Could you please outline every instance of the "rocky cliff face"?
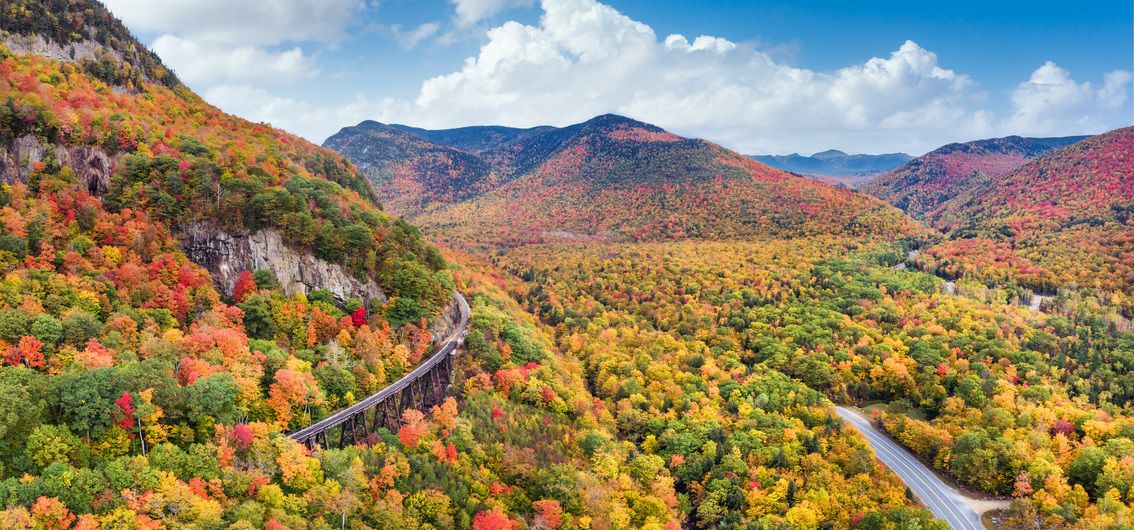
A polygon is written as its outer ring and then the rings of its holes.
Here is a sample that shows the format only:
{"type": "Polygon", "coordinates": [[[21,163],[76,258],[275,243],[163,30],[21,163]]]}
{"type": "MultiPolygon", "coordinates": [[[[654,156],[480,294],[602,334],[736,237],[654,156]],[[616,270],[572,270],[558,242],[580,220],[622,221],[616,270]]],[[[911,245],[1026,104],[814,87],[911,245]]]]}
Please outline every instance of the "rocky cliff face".
{"type": "Polygon", "coordinates": [[[5,45],[11,53],[19,55],[37,55],[64,62],[87,61],[98,60],[100,54],[106,53],[112,58],[120,62],[124,58],[115,50],[108,49],[93,40],[87,39],[75,42],[64,44],[51,40],[46,40],[40,35],[9,35],[0,39],[0,44],[5,45]]]}
{"type": "MultiPolygon", "coordinates": [[[[341,266],[289,248],[276,230],[268,229],[254,233],[221,231],[202,225],[195,225],[180,233],[183,248],[188,258],[209,270],[216,285],[224,293],[230,294],[239,275],[246,270],[267,269],[272,270],[287,294],[304,293],[319,288],[329,290],[340,303],[352,298],[386,300],[385,292],[371,279],[358,279],[341,266]]],[[[80,183],[94,196],[103,198],[109,189],[111,176],[118,158],[96,147],[82,146],[58,146],[44,143],[32,134],[17,138],[7,145],[0,145],[0,183],[26,182],[36,163],[50,161],[71,169],[80,183]]],[[[437,342],[444,341],[454,331],[459,320],[458,308],[454,301],[431,323],[430,331],[437,342]]]]}
{"type": "Polygon", "coordinates": [[[0,182],[25,182],[31,173],[33,164],[45,161],[49,156],[54,158],[60,165],[71,168],[80,182],[84,183],[91,195],[102,196],[108,191],[110,179],[116,159],[109,156],[102,150],[94,147],[82,146],[67,147],[43,144],[36,136],[26,135],[15,139],[6,149],[0,149],[0,182]]]}
{"type": "Polygon", "coordinates": [[[183,249],[189,258],[209,270],[219,290],[230,294],[239,275],[246,270],[267,269],[272,270],[287,294],[307,293],[314,289],[321,288],[330,291],[340,303],[351,298],[387,300],[385,293],[373,280],[356,278],[341,266],[292,249],[285,245],[279,233],[271,228],[252,233],[234,233],[216,230],[204,225],[193,225],[179,235],[183,249]]]}
{"type": "Polygon", "coordinates": [[[447,340],[451,334],[455,332],[460,321],[460,316],[459,307],[455,298],[430,325],[429,331],[432,336],[435,343],[439,344],[447,340]]]}

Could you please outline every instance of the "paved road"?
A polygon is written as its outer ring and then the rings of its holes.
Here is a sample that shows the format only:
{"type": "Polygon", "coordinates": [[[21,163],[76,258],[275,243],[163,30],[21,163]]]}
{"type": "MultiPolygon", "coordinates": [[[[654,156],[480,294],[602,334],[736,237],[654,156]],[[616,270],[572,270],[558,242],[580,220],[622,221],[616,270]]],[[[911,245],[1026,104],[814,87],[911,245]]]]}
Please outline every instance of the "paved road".
{"type": "Polygon", "coordinates": [[[866,437],[879,459],[897,475],[935,516],[943,520],[955,530],[985,530],[980,516],[969,504],[967,498],[936,475],[920,461],[905,449],[879,431],[867,418],[855,411],[844,407],[837,407],[838,414],[866,437]]]}

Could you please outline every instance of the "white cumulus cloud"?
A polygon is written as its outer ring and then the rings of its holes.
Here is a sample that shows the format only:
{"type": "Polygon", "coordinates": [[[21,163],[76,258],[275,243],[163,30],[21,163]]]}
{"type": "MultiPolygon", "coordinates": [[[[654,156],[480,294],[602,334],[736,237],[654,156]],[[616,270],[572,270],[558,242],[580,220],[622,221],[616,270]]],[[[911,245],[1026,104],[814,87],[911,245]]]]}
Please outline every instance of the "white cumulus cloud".
{"type": "MultiPolygon", "coordinates": [[[[1008,119],[1008,127],[1022,134],[1042,135],[1047,134],[1065,134],[1069,129],[1073,132],[1092,131],[1112,126],[1116,118],[1120,118],[1127,100],[1132,78],[1131,72],[1116,70],[1106,74],[1101,85],[1097,87],[1088,82],[1077,83],[1067,71],[1049,60],[1033,72],[1028,80],[1019,84],[1010,97],[1016,112],[1008,119]]],[[[1124,118],[1131,119],[1129,114],[1124,118]]]]}
{"type": "Polygon", "coordinates": [[[175,34],[195,40],[234,45],[274,45],[285,41],[296,42],[313,41],[324,42],[336,40],[344,36],[345,29],[365,6],[364,0],[104,0],[106,6],[135,32],[175,34]]]}
{"type": "Polygon", "coordinates": [[[313,77],[318,74],[312,58],[305,55],[298,46],[275,54],[254,46],[242,46],[231,48],[199,42],[168,34],[160,37],[153,42],[152,47],[167,63],[173,66],[180,77],[188,83],[249,82],[286,83],[313,77]]]}
{"type": "Polygon", "coordinates": [[[150,45],[182,79],[194,86],[208,86],[214,83],[253,83],[269,85],[292,82],[313,77],[318,73],[313,58],[297,46],[282,46],[283,43],[313,43],[333,44],[346,36],[347,28],[367,5],[361,0],[106,0],[107,7],[134,31],[160,34],[150,45]]]}
{"type": "MultiPolygon", "coordinates": [[[[486,30],[482,46],[453,71],[423,80],[416,97],[406,100],[364,94],[342,105],[320,102],[318,93],[291,98],[275,96],[265,88],[265,76],[282,81],[302,79],[316,71],[311,55],[279,44],[313,39],[331,43],[342,35],[364,0],[281,0],[277,3],[246,0],[166,0],[171,12],[146,16],[143,28],[176,33],[155,43],[163,57],[184,77],[212,81],[204,96],[228,111],[283,127],[318,142],[342,127],[367,119],[437,128],[481,124],[521,126],[572,124],[609,111],[656,124],[680,134],[709,139],[746,153],[812,152],[832,148],[858,152],[901,151],[919,154],[949,142],[1013,134],[1038,135],[1088,134],[1130,125],[1130,71],[1113,71],[1097,83],[1078,81],[1054,63],[1045,63],[1010,94],[991,94],[977,81],[913,41],[897,42],[893,51],[833,70],[821,71],[798,67],[782,60],[778,52],[716,36],[657,35],[653,28],[595,0],[540,0],[542,15],[536,25],[509,21],[486,30]],[[241,26],[225,20],[210,23],[188,4],[209,6],[277,21],[268,37],[253,27],[242,41],[235,36],[241,26]],[[329,5],[332,13],[297,22],[314,4],[329,5]],[[196,53],[225,45],[233,54],[196,53]],[[173,22],[179,15],[191,20],[182,25],[173,22]],[[1004,101],[1003,108],[992,107],[990,101],[1004,101]]],[[[455,25],[474,32],[478,23],[523,0],[453,0],[455,25]]],[[[430,22],[406,30],[397,25],[383,27],[407,51],[428,38],[444,39],[441,24],[430,22]]],[[[111,0],[112,6],[149,4],[149,0],[111,0]]]]}
{"type": "Polygon", "coordinates": [[[452,126],[473,123],[500,123],[523,125],[574,123],[604,112],[622,113],[684,133],[707,137],[750,152],[797,150],[835,145],[848,148],[867,148],[882,136],[904,138],[908,149],[918,149],[955,138],[957,133],[979,134],[988,130],[987,115],[967,109],[984,96],[969,77],[941,66],[936,55],[908,40],[888,57],[876,58],[832,72],[818,72],[779,63],[763,52],[719,37],[670,35],[660,40],[651,28],[593,0],[543,0],[544,15],[537,26],[508,22],[487,32],[488,42],[458,71],[424,81],[411,120],[430,126],[452,126]]]}

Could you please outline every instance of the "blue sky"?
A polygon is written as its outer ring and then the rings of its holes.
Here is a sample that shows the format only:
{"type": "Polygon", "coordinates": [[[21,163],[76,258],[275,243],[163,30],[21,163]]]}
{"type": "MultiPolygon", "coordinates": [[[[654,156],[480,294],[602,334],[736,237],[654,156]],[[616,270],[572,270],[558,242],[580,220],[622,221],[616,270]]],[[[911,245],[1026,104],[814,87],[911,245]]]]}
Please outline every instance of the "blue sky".
{"type": "Polygon", "coordinates": [[[1131,72],[1134,68],[1134,8],[1129,0],[1084,2],[1069,9],[1063,2],[782,2],[722,2],[622,0],[434,0],[108,0],[108,6],[194,89],[227,111],[258,121],[266,121],[319,142],[337,129],[367,119],[435,127],[491,123],[520,126],[573,123],[602,112],[616,112],[751,153],[812,152],[832,148],[861,152],[924,152],[946,142],[1009,134],[1062,135],[1099,132],[1133,123],[1131,72]]]}

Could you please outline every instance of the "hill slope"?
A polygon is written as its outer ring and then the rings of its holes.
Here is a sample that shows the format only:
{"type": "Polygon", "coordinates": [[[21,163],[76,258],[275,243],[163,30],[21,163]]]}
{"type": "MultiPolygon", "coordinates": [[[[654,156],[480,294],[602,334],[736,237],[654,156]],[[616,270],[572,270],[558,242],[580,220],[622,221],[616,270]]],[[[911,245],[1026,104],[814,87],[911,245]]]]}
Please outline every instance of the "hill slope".
{"type": "MultiPolygon", "coordinates": [[[[473,175],[421,172],[393,180],[371,171],[382,198],[418,224],[442,231],[446,236],[496,241],[592,238],[624,240],[724,239],[833,233],[903,237],[920,232],[915,224],[896,210],[868,196],[843,190],[771,168],[709,142],[682,138],[657,127],[619,116],[605,115],[571,127],[512,130],[500,141],[471,141],[466,138],[458,145],[480,145],[477,155],[491,167],[489,179],[473,175]],[[448,194],[432,192],[475,181],[470,197],[455,201],[439,200],[448,194]],[[399,210],[410,202],[416,207],[399,210]]],[[[366,127],[347,128],[328,141],[363,168],[390,163],[359,155],[362,150],[346,137],[367,135],[366,127]]],[[[398,162],[405,167],[420,167],[419,159],[398,162]]],[[[437,131],[429,136],[439,140],[451,134],[437,131]]],[[[369,151],[384,152],[387,148],[374,145],[369,151]]],[[[498,136],[497,127],[484,130],[498,136]]]]}
{"type": "Polygon", "coordinates": [[[926,218],[939,206],[955,196],[999,178],[1035,157],[1081,140],[1086,137],[1044,138],[1026,138],[1012,136],[1010,137],[949,144],[878,176],[863,186],[862,190],[889,202],[917,218],[926,218]]]}
{"type": "MultiPolygon", "coordinates": [[[[409,371],[429,348],[431,336],[419,323],[451,295],[453,280],[437,250],[424,243],[417,229],[378,210],[363,176],[339,155],[278,130],[223,114],[161,71],[118,62],[114,70],[139,74],[105,77],[86,71],[82,60],[39,53],[68,47],[51,33],[28,33],[36,48],[0,48],[0,419],[0,528],[330,528],[454,528],[516,526],[610,527],[633,518],[646,524],[680,526],[673,481],[661,467],[645,482],[610,481],[611,476],[630,476],[632,451],[616,443],[612,417],[589,393],[578,369],[490,277],[463,272],[462,284],[474,307],[467,352],[455,366],[454,396],[432,411],[407,411],[399,427],[377,429],[363,444],[311,452],[281,435],[375,391],[409,371]],[[185,235],[205,232],[228,239],[264,237],[282,255],[348,271],[342,277],[379,285],[376,300],[341,300],[306,283],[303,292],[284,293],[284,278],[265,270],[240,270],[238,285],[211,285],[217,276],[189,259],[185,235]],[[483,502],[489,495],[512,498],[506,505],[483,502]],[[593,467],[595,453],[606,463],[593,467]]],[[[52,4],[4,2],[1,9],[53,15],[59,34],[125,35],[102,51],[115,62],[130,60],[111,52],[134,48],[143,62],[153,59],[98,2],[71,0],[52,4]]],[[[0,27],[14,34],[23,17],[0,27]]]]}
{"type": "Polygon", "coordinates": [[[478,156],[455,148],[430,141],[400,127],[365,121],[355,127],[343,130],[327,139],[325,145],[358,162],[357,167],[366,173],[377,186],[378,190],[398,190],[398,193],[379,193],[382,203],[399,211],[409,211],[421,208],[433,202],[448,203],[465,199],[482,192],[490,186],[491,166],[478,156]]]}
{"type": "Polygon", "coordinates": [[[0,41],[14,52],[35,54],[61,60],[73,61],[85,73],[112,85],[142,90],[146,82],[156,82],[169,87],[180,85],[177,77],[163,65],[158,56],[136,41],[127,29],[121,24],[98,2],[69,0],[6,0],[0,7],[0,27],[5,32],[0,41]]]}
{"type": "MultiPolygon", "coordinates": [[[[376,207],[369,183],[348,161],[331,151],[269,126],[247,122],[212,107],[183,85],[98,2],[54,0],[50,2],[5,2],[2,19],[6,46],[0,49],[0,181],[26,183],[35,190],[39,175],[68,172],[81,190],[103,200],[111,210],[141,209],[176,234],[191,232],[219,238],[264,230],[273,231],[298,258],[307,255],[344,270],[334,280],[341,285],[375,281],[386,291],[396,291],[393,278],[406,258],[419,261],[425,270],[436,270],[443,261],[423,243],[415,229],[386,215],[376,207]]],[[[222,259],[211,271],[223,292],[231,291],[236,274],[253,264],[222,259]]],[[[341,299],[361,294],[382,298],[380,290],[345,289],[335,294],[341,299]]],[[[309,278],[281,279],[305,292],[316,287],[309,278]]],[[[439,294],[445,288],[430,280],[429,290],[439,294]]]]}
{"type": "Polygon", "coordinates": [[[953,269],[954,273],[969,272],[990,276],[999,266],[1008,275],[1044,290],[1075,285],[1134,293],[1134,186],[1134,128],[1124,128],[1090,138],[1042,156],[1001,177],[964,192],[944,203],[931,213],[930,221],[944,230],[955,240],[929,253],[925,259],[936,259],[935,265],[953,269]]]}

